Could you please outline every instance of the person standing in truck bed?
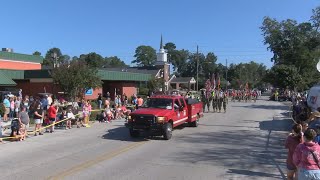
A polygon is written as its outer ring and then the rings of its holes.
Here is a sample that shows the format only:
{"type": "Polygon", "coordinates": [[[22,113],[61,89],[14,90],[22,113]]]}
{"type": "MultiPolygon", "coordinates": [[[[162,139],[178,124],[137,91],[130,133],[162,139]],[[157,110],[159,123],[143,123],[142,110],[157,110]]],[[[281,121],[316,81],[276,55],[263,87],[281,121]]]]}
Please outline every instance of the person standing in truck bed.
{"type": "Polygon", "coordinates": [[[139,96],[138,95],[137,102],[137,109],[140,108],[143,104],[143,99],[139,96]]]}

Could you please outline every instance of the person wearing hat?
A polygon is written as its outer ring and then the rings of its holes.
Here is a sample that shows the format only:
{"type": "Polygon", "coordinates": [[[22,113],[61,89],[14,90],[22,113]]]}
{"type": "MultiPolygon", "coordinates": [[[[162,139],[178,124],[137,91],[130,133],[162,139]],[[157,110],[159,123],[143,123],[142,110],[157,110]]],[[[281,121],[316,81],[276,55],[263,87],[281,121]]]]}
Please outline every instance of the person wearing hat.
{"type": "MultiPolygon", "coordinates": [[[[311,128],[315,129],[318,127],[315,125],[320,124],[320,112],[318,111],[313,111],[315,112],[311,112],[311,115],[309,119],[308,118],[309,124],[309,128],[311,128]]],[[[320,110],[319,107],[318,110],[320,110]]]]}

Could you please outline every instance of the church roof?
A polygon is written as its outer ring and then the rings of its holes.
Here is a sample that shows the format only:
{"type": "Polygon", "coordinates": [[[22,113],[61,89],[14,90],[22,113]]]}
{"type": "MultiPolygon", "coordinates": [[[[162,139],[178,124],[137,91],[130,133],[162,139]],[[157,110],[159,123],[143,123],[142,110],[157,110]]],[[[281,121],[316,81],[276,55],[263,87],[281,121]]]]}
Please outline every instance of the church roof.
{"type": "Polygon", "coordinates": [[[173,78],[170,82],[171,83],[195,83],[196,82],[194,78],[192,77],[175,77],[177,78],[173,78]]]}
{"type": "Polygon", "coordinates": [[[103,68],[106,70],[110,71],[114,71],[127,72],[136,73],[149,74],[153,76],[156,76],[158,74],[159,70],[159,68],[153,67],[130,67],[126,68],[103,68]]]}

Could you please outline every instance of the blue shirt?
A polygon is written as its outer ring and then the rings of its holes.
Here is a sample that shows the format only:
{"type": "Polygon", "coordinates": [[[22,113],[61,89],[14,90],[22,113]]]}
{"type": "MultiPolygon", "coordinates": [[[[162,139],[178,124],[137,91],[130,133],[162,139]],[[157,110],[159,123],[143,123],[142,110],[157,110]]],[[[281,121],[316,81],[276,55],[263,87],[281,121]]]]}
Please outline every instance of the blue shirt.
{"type": "Polygon", "coordinates": [[[6,108],[10,108],[10,101],[6,98],[5,100],[4,98],[3,104],[4,104],[6,108]]]}

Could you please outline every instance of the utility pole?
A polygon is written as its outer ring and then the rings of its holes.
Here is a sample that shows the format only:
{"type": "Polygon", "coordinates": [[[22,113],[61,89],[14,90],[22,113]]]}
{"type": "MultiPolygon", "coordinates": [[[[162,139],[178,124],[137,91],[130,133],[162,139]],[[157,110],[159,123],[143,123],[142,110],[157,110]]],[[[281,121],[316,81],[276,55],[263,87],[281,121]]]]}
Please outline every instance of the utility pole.
{"type": "Polygon", "coordinates": [[[197,92],[199,90],[198,87],[198,79],[199,81],[198,76],[198,71],[199,67],[198,69],[199,65],[199,61],[198,48],[198,44],[197,46],[197,53],[196,54],[197,58],[196,56],[197,60],[197,66],[196,64],[197,70],[197,92]]]}
{"type": "Polygon", "coordinates": [[[227,81],[228,75],[228,63],[226,58],[226,90],[225,88],[226,92],[228,88],[228,79],[227,81]]]}

